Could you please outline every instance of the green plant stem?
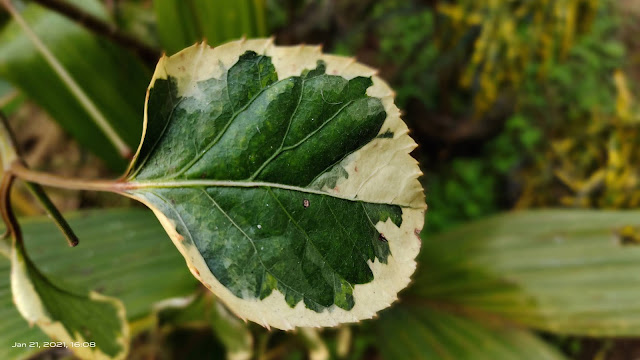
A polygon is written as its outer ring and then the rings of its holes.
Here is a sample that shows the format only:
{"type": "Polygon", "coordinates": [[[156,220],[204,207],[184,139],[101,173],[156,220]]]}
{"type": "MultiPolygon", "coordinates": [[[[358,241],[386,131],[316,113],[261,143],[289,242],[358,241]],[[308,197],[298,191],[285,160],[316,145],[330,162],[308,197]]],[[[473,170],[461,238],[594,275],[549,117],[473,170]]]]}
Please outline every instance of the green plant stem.
{"type": "Polygon", "coordinates": [[[61,79],[84,108],[89,114],[99,128],[100,128],[122,157],[127,158],[131,157],[131,150],[129,147],[109,123],[104,116],[62,65],[49,50],[35,33],[31,29],[24,19],[11,3],[10,0],[0,0],[0,4],[8,11],[47,62],[61,79]]]}
{"type": "Polygon", "coordinates": [[[2,253],[6,255],[8,252],[5,246],[8,246],[7,239],[10,234],[14,239],[21,240],[21,236],[20,229],[12,210],[10,202],[10,193],[14,178],[13,174],[9,173],[10,166],[19,160],[16,147],[16,143],[8,125],[8,121],[2,112],[0,112],[0,157],[3,173],[0,182],[0,215],[6,226],[6,231],[1,237],[0,242],[2,242],[2,253]]]}
{"type": "Polygon", "coordinates": [[[79,242],[78,238],[73,231],[62,215],[49,198],[41,187],[37,184],[29,182],[25,182],[25,184],[28,189],[37,199],[62,233],[71,247],[77,246],[79,242]]]}
{"type": "MultiPolygon", "coordinates": [[[[6,226],[7,232],[13,239],[14,243],[22,243],[22,233],[19,225],[11,207],[10,200],[11,190],[15,177],[9,173],[5,173],[0,184],[0,214],[6,226]]],[[[5,238],[6,234],[2,236],[5,238]]]]}
{"type": "MultiPolygon", "coordinates": [[[[14,174],[10,172],[12,167],[20,167],[29,170],[19,156],[15,139],[9,127],[7,119],[4,114],[0,111],[0,157],[2,161],[3,171],[3,185],[5,180],[13,180],[14,174]]],[[[69,225],[41,187],[37,183],[26,182],[27,188],[35,197],[52,219],[68,241],[69,245],[73,247],[78,244],[78,239],[69,225]]],[[[4,196],[0,201],[9,201],[8,194],[5,199],[4,196]]],[[[10,235],[10,229],[8,225],[6,235],[10,235]]],[[[10,220],[2,214],[6,223],[10,220]]],[[[10,207],[10,204],[5,205],[10,207]]]]}
{"type": "Polygon", "coordinates": [[[10,258],[11,250],[11,249],[8,236],[5,238],[1,238],[0,241],[0,255],[7,257],[5,258],[10,258]]]}
{"type": "Polygon", "coordinates": [[[265,0],[253,0],[253,2],[256,14],[255,15],[255,19],[257,31],[257,36],[265,36],[267,33],[267,29],[265,19],[266,19],[265,12],[265,0]]]}
{"type": "Polygon", "coordinates": [[[4,113],[0,111],[0,159],[3,170],[7,170],[15,161],[19,159],[17,152],[16,142],[11,131],[10,130],[7,119],[4,114],[4,113]]]}

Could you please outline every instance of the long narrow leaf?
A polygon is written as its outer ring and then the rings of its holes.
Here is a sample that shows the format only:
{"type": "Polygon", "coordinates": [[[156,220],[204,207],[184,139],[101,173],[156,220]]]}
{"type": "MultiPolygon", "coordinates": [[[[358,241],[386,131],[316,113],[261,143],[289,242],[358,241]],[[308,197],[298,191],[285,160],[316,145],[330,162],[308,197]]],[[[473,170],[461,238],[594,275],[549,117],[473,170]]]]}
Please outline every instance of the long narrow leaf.
{"type": "Polygon", "coordinates": [[[212,46],[244,36],[249,37],[258,37],[266,35],[265,0],[239,0],[235,1],[217,0],[159,0],[154,2],[154,9],[157,20],[158,31],[162,45],[169,55],[204,39],[212,46]]]}
{"type": "Polygon", "coordinates": [[[518,213],[503,215],[463,226],[455,230],[425,240],[419,261],[421,268],[408,297],[415,299],[423,299],[470,313],[498,316],[505,320],[543,330],[566,334],[601,336],[640,336],[640,247],[634,242],[640,221],[640,211],[569,211],[557,210],[518,213]]]}
{"type": "Polygon", "coordinates": [[[419,360],[423,359],[434,360],[562,360],[563,356],[534,335],[523,329],[514,327],[494,327],[482,325],[467,318],[432,309],[426,306],[407,306],[403,304],[382,314],[377,324],[378,336],[378,346],[384,359],[392,360],[419,360]]]}
{"type": "MultiPolygon", "coordinates": [[[[139,140],[141,132],[141,118],[146,88],[151,74],[134,55],[105,40],[92,35],[85,29],[60,15],[30,3],[21,14],[33,31],[46,45],[84,92],[92,101],[121,138],[134,150],[139,140]]],[[[9,81],[41,106],[67,131],[83,145],[102,158],[113,169],[120,170],[124,168],[125,161],[67,87],[35,48],[17,24],[12,21],[0,32],[0,77],[9,81]]],[[[73,0],[75,4],[97,16],[105,18],[107,13],[98,0],[73,0]]]]}

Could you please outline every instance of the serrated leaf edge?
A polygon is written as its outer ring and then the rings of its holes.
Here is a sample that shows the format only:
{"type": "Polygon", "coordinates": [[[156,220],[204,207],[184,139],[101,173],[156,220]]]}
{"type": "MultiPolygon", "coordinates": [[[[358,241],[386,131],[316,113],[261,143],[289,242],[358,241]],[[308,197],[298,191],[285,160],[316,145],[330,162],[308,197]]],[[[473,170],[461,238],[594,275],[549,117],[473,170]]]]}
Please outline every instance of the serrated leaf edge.
{"type": "MultiPolygon", "coordinates": [[[[334,188],[323,187],[322,192],[332,196],[381,203],[381,202],[403,206],[402,224],[399,228],[389,220],[376,224],[376,229],[389,238],[399,239],[399,242],[389,242],[391,253],[387,264],[368,262],[375,278],[373,282],[355,286],[353,294],[356,305],[349,311],[333,306],[319,313],[306,308],[302,301],[293,308],[288,306],[283,295],[277,290],[263,300],[238,298],[216,279],[195,246],[185,246],[175,224],[140,194],[125,194],[143,203],[152,210],[186,261],[191,273],[214,293],[240,318],[253,321],[264,326],[288,330],[298,326],[315,327],[330,326],[372,318],[379,310],[387,307],[397,299],[397,293],[408,285],[416,266],[415,260],[420,248],[420,232],[423,226],[426,207],[423,189],[417,178],[422,175],[417,162],[408,154],[418,145],[409,137],[407,125],[400,119],[400,112],[393,102],[395,94],[383,80],[377,76],[375,70],[346,57],[322,54],[320,47],[303,45],[291,47],[278,47],[273,44],[273,39],[246,40],[242,39],[212,48],[203,43],[194,45],[170,57],[164,56],[159,62],[149,87],[153,88],[156,79],[166,79],[170,75],[178,80],[178,96],[188,96],[190,92],[196,90],[196,82],[220,76],[237,61],[240,55],[249,50],[270,56],[279,79],[300,75],[304,69],[314,69],[318,60],[323,60],[327,66],[327,74],[344,76],[347,80],[359,76],[372,76],[373,84],[367,91],[368,95],[382,99],[387,116],[379,134],[391,131],[394,135],[392,139],[377,138],[344,159],[340,164],[348,173],[348,177],[339,180],[334,188]]],[[[146,135],[149,91],[147,92],[142,141],[146,135]]],[[[132,169],[142,146],[142,142],[129,168],[132,169]]]]}

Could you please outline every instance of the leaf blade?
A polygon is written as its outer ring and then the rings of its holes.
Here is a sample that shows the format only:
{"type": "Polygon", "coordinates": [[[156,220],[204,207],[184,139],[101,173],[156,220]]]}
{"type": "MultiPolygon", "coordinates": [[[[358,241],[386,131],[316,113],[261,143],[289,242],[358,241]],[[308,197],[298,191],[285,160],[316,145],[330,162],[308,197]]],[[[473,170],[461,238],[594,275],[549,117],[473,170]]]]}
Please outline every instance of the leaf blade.
{"type": "Polygon", "coordinates": [[[128,171],[127,193],[153,210],[189,264],[190,270],[237,314],[267,326],[290,328],[294,326],[323,326],[367,318],[396,299],[396,293],[408,283],[419,246],[416,235],[423,223],[424,196],[417,180],[420,170],[408,154],[415,146],[393,102],[393,92],[371,70],[348,59],[324,55],[315,47],[278,48],[269,40],[240,40],[212,49],[200,44],[160,61],[150,87],[145,116],[145,135],[128,171]],[[385,287],[377,298],[363,299],[377,287],[385,287]],[[271,316],[262,310],[271,307],[277,313],[271,316]]]}
{"type": "Polygon", "coordinates": [[[561,360],[565,357],[526,330],[509,326],[485,326],[464,317],[422,306],[418,307],[402,305],[384,312],[376,325],[379,347],[384,359],[441,359],[445,360],[462,359],[520,359],[524,360],[531,359],[561,360]]]}
{"type": "MultiPolygon", "coordinates": [[[[95,37],[85,29],[60,15],[30,3],[21,14],[38,36],[47,46],[106,118],[108,122],[130,147],[134,148],[140,138],[140,126],[137,120],[149,71],[145,66],[130,53],[112,44],[95,37]]],[[[113,169],[122,170],[125,166],[125,161],[97,126],[92,122],[88,113],[33,46],[18,26],[12,20],[0,33],[0,75],[20,89],[48,112],[60,125],[83,145],[101,158],[113,169]]],[[[106,11],[98,1],[74,1],[74,4],[101,18],[106,18],[106,11]]]]}
{"type": "Polygon", "coordinates": [[[124,305],[117,299],[104,296],[94,292],[86,292],[82,290],[72,290],[53,283],[39,271],[27,256],[22,245],[14,245],[11,258],[11,288],[15,304],[20,313],[29,323],[38,325],[47,335],[70,346],[75,353],[82,358],[109,359],[123,359],[128,352],[129,338],[129,329],[125,317],[124,305]],[[88,342],[94,346],[71,346],[76,342],[83,343],[88,342]]]}
{"type": "Polygon", "coordinates": [[[637,278],[629,275],[637,271],[637,260],[640,255],[639,249],[621,244],[618,231],[627,225],[636,226],[638,213],[634,211],[581,211],[545,210],[502,215],[479,221],[425,241],[422,262],[429,265],[430,271],[422,271],[416,280],[416,286],[409,291],[410,296],[424,298],[482,313],[491,314],[516,323],[542,330],[563,334],[594,336],[632,336],[640,333],[640,319],[628,315],[637,310],[637,278]],[[439,255],[437,259],[432,253],[436,247],[439,255]]]}
{"type": "Polygon", "coordinates": [[[230,40],[242,37],[266,36],[265,3],[261,0],[243,0],[231,2],[225,1],[191,0],[187,1],[165,0],[152,3],[158,24],[158,31],[163,47],[169,54],[173,54],[197,42],[205,40],[209,43],[216,46],[230,40]]]}
{"type": "MultiPolygon", "coordinates": [[[[126,307],[129,322],[139,320],[151,313],[153,304],[165,299],[190,295],[197,289],[198,282],[184,268],[184,262],[168,240],[162,241],[166,236],[155,217],[147,211],[134,209],[87,211],[65,215],[80,237],[87,240],[72,250],[60,244],[63,238],[47,218],[25,219],[23,223],[26,245],[33,261],[39,264],[48,276],[64,278],[73,287],[87,288],[122,300],[126,307]]],[[[9,263],[0,260],[0,312],[3,318],[0,328],[0,342],[7,344],[48,341],[47,337],[36,327],[29,328],[15,308],[10,296],[9,263]]],[[[33,348],[14,348],[7,346],[0,349],[0,358],[6,359],[21,358],[39,349],[33,348]]]]}

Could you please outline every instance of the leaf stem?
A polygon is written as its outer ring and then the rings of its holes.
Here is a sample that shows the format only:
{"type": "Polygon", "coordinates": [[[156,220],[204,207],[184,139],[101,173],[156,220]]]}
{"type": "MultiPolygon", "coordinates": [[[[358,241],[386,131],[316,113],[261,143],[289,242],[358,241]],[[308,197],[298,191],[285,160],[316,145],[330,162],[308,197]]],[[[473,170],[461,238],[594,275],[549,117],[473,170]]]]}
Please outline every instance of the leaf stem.
{"type": "Polygon", "coordinates": [[[23,180],[41,185],[73,190],[99,191],[121,193],[126,183],[110,180],[89,180],[64,177],[32,170],[29,169],[19,162],[15,162],[9,167],[8,172],[23,180]]]}
{"type": "Polygon", "coordinates": [[[29,190],[37,199],[50,217],[54,220],[54,222],[66,239],[70,247],[74,247],[78,245],[79,241],[78,238],[60,212],[46,194],[40,185],[30,182],[25,182],[26,186],[29,190]]]}
{"type": "Polygon", "coordinates": [[[0,214],[6,226],[6,234],[11,235],[15,243],[22,243],[22,235],[21,230],[11,206],[10,201],[11,189],[15,178],[13,174],[9,173],[5,173],[2,178],[0,185],[0,214]]]}
{"type": "Polygon", "coordinates": [[[97,107],[86,94],[57,59],[35,33],[31,29],[24,19],[11,3],[11,0],[0,0],[0,4],[9,12],[16,22],[22,29],[40,53],[88,113],[98,127],[100,128],[122,157],[127,158],[131,157],[131,150],[129,147],[114,129],[97,107]]]}
{"type": "MultiPolygon", "coordinates": [[[[8,237],[2,237],[4,238],[0,238],[0,254],[6,257],[6,258],[10,258],[11,252],[11,247],[9,243],[8,237]]],[[[9,233],[5,234],[8,235],[8,234],[9,233]]]]}
{"type": "Polygon", "coordinates": [[[16,141],[10,129],[7,118],[1,110],[0,112],[0,160],[2,169],[6,171],[11,165],[15,161],[19,158],[17,151],[16,141]]]}
{"type": "Polygon", "coordinates": [[[113,24],[107,22],[66,1],[56,0],[31,0],[40,5],[58,13],[66,17],[89,30],[95,34],[105,37],[136,53],[145,63],[154,67],[161,55],[160,51],[121,31],[113,24]]]}
{"type": "MultiPolygon", "coordinates": [[[[20,157],[17,148],[15,139],[10,129],[7,118],[1,110],[0,113],[0,158],[2,162],[3,175],[2,184],[6,186],[5,182],[12,181],[15,174],[11,172],[11,168],[19,166],[28,169],[20,157]]],[[[78,239],[62,215],[39,185],[31,182],[25,182],[27,189],[34,195],[38,201],[53,220],[56,225],[61,231],[67,240],[70,246],[75,247],[78,243],[78,239]]],[[[4,197],[0,198],[0,201],[10,201],[8,193],[4,197]]],[[[6,224],[9,220],[9,217],[5,217],[3,212],[2,216],[6,224]]],[[[8,225],[5,235],[10,235],[11,231],[8,225]]],[[[1,206],[10,206],[10,204],[2,204],[1,206]]]]}

